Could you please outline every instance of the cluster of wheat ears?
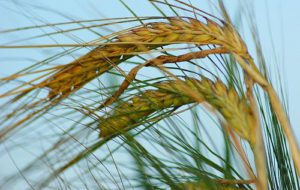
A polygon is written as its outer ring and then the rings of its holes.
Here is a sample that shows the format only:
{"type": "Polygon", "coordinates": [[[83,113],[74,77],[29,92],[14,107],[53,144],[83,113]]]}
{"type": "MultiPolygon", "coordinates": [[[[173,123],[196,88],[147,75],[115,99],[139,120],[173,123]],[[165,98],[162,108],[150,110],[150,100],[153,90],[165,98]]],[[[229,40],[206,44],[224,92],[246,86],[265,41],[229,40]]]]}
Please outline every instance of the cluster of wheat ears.
{"type": "MultiPolygon", "coordinates": [[[[257,67],[249,54],[245,44],[228,19],[226,21],[209,18],[203,16],[202,20],[186,17],[168,17],[158,22],[149,22],[142,25],[105,36],[101,39],[108,41],[68,64],[50,69],[47,75],[39,77],[6,92],[0,94],[1,98],[13,96],[9,103],[16,102],[39,89],[48,89],[48,96],[43,99],[26,105],[26,113],[32,107],[43,105],[40,109],[28,113],[25,117],[18,120],[6,126],[5,121],[17,116],[22,108],[6,115],[2,121],[3,125],[0,130],[0,140],[7,139],[17,130],[27,125],[30,121],[44,113],[49,108],[58,104],[91,81],[129,59],[138,55],[148,53],[155,49],[174,44],[190,44],[200,47],[209,45],[210,49],[205,49],[180,55],[163,55],[147,60],[144,64],[140,64],[133,68],[128,74],[124,74],[124,80],[115,93],[104,101],[89,113],[98,111],[112,105],[114,109],[98,118],[99,138],[111,139],[128,131],[140,125],[143,119],[158,111],[194,103],[203,104],[221,119],[222,125],[234,140],[233,132],[243,139],[249,142],[255,156],[255,162],[258,174],[254,174],[245,162],[245,167],[249,175],[256,184],[257,189],[267,189],[268,185],[265,160],[261,159],[264,154],[264,147],[261,132],[258,108],[253,93],[253,86],[257,84],[265,91],[276,114],[278,120],[288,140],[296,169],[300,175],[300,154],[287,117],[272,86],[257,67]],[[200,59],[217,54],[229,54],[233,56],[240,67],[244,72],[244,82],[246,89],[245,94],[240,94],[233,88],[229,87],[219,79],[215,81],[204,76],[200,79],[190,77],[182,78],[177,77],[165,68],[165,64],[185,62],[196,59],[200,59]],[[168,80],[152,84],[154,89],[143,90],[131,96],[128,101],[122,102],[117,101],[135,79],[139,71],[144,67],[156,67],[169,76],[168,80]]],[[[83,153],[66,165],[54,172],[56,175],[64,171],[86,153],[83,153]]],[[[14,80],[22,76],[22,73],[17,73],[0,80],[5,81],[14,80]]],[[[192,184],[183,184],[184,189],[195,189],[192,184]]],[[[239,189],[220,185],[219,189],[239,189]]],[[[45,183],[51,181],[50,177],[45,183]]],[[[244,183],[238,181],[235,183],[244,183]]]]}

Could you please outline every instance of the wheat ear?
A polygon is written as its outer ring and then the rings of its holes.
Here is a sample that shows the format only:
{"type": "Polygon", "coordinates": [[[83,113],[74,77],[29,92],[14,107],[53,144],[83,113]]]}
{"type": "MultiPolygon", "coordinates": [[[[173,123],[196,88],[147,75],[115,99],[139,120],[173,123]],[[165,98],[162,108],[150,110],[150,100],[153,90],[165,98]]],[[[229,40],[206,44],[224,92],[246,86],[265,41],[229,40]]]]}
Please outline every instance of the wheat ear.
{"type": "Polygon", "coordinates": [[[190,18],[186,20],[179,18],[169,18],[169,23],[161,22],[149,23],[143,26],[131,30],[112,39],[112,43],[108,43],[98,47],[88,53],[62,68],[42,82],[30,88],[17,91],[13,91],[1,95],[2,97],[23,92],[27,92],[37,88],[48,87],[50,91],[48,97],[53,98],[62,94],[69,94],[79,89],[85,84],[113,67],[135,55],[143,52],[147,52],[152,49],[172,44],[186,43],[188,44],[205,45],[210,44],[219,45],[227,49],[227,50],[243,57],[247,57],[247,50],[242,40],[233,33],[233,28],[229,25],[224,24],[223,26],[209,19],[206,19],[206,23],[190,18]]]}
{"type": "Polygon", "coordinates": [[[251,128],[253,120],[250,108],[246,100],[240,97],[234,89],[229,89],[220,81],[213,82],[205,77],[201,80],[198,80],[190,78],[186,78],[184,81],[180,80],[173,80],[153,85],[160,89],[156,90],[146,91],[140,95],[133,97],[129,102],[120,104],[111,115],[102,118],[99,127],[101,131],[99,136],[103,137],[113,134],[121,130],[125,130],[131,125],[138,122],[142,118],[156,111],[159,111],[174,106],[181,106],[190,103],[196,102],[201,103],[205,101],[221,113],[224,118],[237,134],[252,143],[251,128]],[[185,90],[188,86],[189,91],[185,90]],[[195,100],[195,96],[197,96],[197,100],[195,100]]]}

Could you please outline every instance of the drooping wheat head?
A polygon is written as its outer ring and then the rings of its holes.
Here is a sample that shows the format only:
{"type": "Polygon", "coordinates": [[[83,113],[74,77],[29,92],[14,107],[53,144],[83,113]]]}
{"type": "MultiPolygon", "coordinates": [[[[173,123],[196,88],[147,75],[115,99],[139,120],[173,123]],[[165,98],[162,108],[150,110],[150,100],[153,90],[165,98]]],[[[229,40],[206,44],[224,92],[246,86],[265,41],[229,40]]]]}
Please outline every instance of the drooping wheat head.
{"type": "Polygon", "coordinates": [[[247,49],[242,40],[238,36],[230,24],[222,26],[213,21],[208,19],[206,24],[197,20],[190,18],[187,21],[179,18],[170,18],[168,23],[160,22],[150,23],[132,30],[127,33],[116,37],[111,44],[98,47],[70,64],[52,76],[41,84],[41,86],[47,86],[50,90],[49,97],[51,98],[61,94],[68,94],[78,89],[91,80],[118,64],[139,53],[146,52],[155,48],[172,44],[185,43],[200,45],[205,45],[210,44],[219,45],[225,48],[229,51],[237,54],[243,57],[248,57],[247,49]]]}
{"type": "Polygon", "coordinates": [[[222,81],[218,80],[214,82],[207,78],[203,78],[199,80],[191,78],[187,78],[184,80],[172,80],[159,83],[154,85],[158,90],[148,90],[131,98],[128,102],[121,103],[115,107],[113,112],[100,119],[101,120],[99,127],[101,131],[99,136],[104,137],[114,134],[114,133],[127,130],[131,126],[137,124],[145,117],[155,112],[168,108],[182,106],[191,103],[199,103],[206,102],[218,111],[238,135],[252,143],[253,141],[253,137],[251,132],[253,125],[253,118],[250,107],[247,101],[239,96],[235,89],[226,87],[226,86],[222,81]]]}
{"type": "MultiPolygon", "coordinates": [[[[53,98],[59,95],[65,94],[69,94],[79,89],[85,84],[113,67],[135,55],[148,51],[155,48],[172,44],[186,43],[190,44],[203,45],[212,44],[222,46],[230,51],[243,57],[249,57],[246,47],[231,25],[224,24],[222,25],[206,18],[206,23],[200,21],[192,18],[183,19],[181,18],[168,18],[169,23],[167,22],[159,22],[149,23],[126,32],[111,39],[112,42],[98,47],[67,65],[65,67],[59,68],[57,72],[49,77],[39,84],[35,85],[27,90],[25,89],[19,92],[26,92],[33,89],[38,88],[48,87],[50,91],[48,97],[53,98]]],[[[17,92],[13,92],[6,95],[14,94],[17,92]]]]}

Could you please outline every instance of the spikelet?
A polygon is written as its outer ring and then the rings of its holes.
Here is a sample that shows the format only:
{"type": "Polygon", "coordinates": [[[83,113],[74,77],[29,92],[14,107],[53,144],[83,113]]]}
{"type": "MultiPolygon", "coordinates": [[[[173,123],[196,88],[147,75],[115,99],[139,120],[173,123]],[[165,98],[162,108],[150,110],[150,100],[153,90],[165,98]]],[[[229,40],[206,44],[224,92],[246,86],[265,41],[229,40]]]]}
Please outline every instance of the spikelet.
{"type": "Polygon", "coordinates": [[[176,106],[181,106],[186,104],[205,101],[217,110],[224,118],[236,133],[241,137],[252,143],[253,138],[251,135],[251,128],[253,125],[253,117],[247,101],[240,97],[234,89],[228,89],[222,81],[218,80],[214,82],[206,78],[199,80],[191,78],[187,78],[184,80],[172,80],[159,83],[155,85],[159,90],[149,90],[139,95],[134,97],[127,102],[121,103],[110,116],[107,116],[101,119],[99,127],[101,131],[99,136],[104,137],[116,133],[116,132],[125,130],[131,126],[139,123],[139,120],[157,111],[176,106]],[[197,102],[195,99],[195,92],[198,97],[197,102]],[[185,89],[190,88],[189,92],[185,89]],[[190,96],[192,92],[194,96],[190,96]]]}

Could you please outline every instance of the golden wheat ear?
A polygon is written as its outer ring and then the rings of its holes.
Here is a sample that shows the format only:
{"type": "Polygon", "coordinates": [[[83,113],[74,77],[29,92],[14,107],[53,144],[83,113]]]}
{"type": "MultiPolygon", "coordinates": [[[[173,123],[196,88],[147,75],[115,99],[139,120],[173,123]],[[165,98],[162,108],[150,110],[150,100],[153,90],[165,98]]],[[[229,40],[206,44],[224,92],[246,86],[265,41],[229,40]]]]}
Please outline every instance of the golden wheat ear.
{"type": "MultiPolygon", "coordinates": [[[[48,96],[51,98],[65,94],[70,94],[76,91],[89,82],[107,71],[113,67],[136,55],[156,48],[173,44],[187,44],[204,45],[211,44],[221,46],[228,50],[244,57],[247,55],[247,50],[242,40],[236,36],[236,34],[232,32],[233,28],[228,25],[221,25],[205,17],[206,23],[200,21],[192,18],[182,19],[183,18],[171,17],[167,19],[170,22],[155,22],[149,23],[131,30],[126,30],[122,33],[116,33],[116,37],[112,38],[111,42],[98,47],[72,62],[53,71],[51,75],[42,82],[36,85],[32,88],[25,89],[24,91],[40,88],[48,87],[50,91],[48,96]]],[[[10,95],[15,94],[23,91],[13,91],[10,95]]]]}

